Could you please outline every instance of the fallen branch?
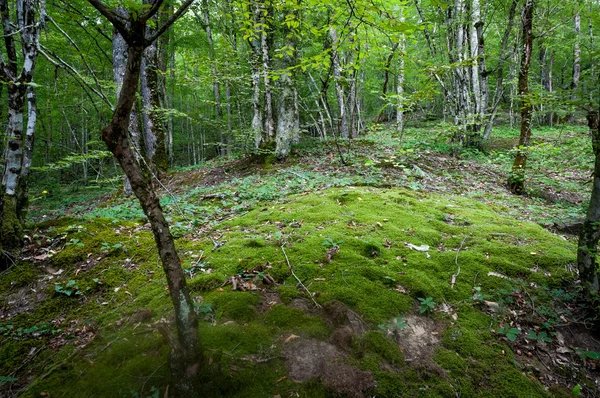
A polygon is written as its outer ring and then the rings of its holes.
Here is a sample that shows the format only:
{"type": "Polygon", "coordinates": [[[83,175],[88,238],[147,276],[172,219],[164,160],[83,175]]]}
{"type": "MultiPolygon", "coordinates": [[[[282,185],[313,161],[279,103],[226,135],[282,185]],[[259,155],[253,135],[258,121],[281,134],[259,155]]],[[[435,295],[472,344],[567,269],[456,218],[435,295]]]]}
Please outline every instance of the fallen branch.
{"type": "Polygon", "coordinates": [[[309,180],[309,178],[291,170],[279,170],[280,173],[287,173],[292,174],[300,178],[305,180],[309,180]]]}
{"type": "Polygon", "coordinates": [[[294,272],[289,260],[289,259],[283,245],[282,244],[281,249],[285,257],[287,265],[291,273],[294,277],[307,293],[315,305],[315,306],[319,308],[321,307],[314,299],[313,295],[303,283],[297,276],[294,272]]]}
{"type": "Polygon", "coordinates": [[[453,288],[456,282],[456,278],[460,275],[461,268],[458,262],[458,257],[459,253],[463,246],[467,238],[471,236],[471,234],[470,234],[466,236],[465,236],[456,252],[455,263],[457,267],[457,271],[456,273],[452,275],[451,282],[451,288],[453,288]]]}

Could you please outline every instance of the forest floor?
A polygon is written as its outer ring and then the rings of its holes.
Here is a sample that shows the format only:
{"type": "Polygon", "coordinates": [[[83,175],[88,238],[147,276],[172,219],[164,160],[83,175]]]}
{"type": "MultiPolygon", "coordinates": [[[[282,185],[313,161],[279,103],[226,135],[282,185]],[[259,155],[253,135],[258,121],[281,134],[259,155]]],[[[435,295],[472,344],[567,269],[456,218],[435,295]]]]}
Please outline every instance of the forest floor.
{"type": "MultiPolygon", "coordinates": [[[[511,196],[505,184],[518,131],[499,127],[486,152],[467,150],[453,158],[444,126],[433,124],[408,129],[402,138],[381,126],[374,126],[366,137],[346,143],[307,141],[285,163],[261,162],[246,156],[217,160],[175,172],[160,190],[201,320],[200,337],[216,371],[213,386],[225,397],[402,397],[406,396],[451,397],[563,397],[600,395],[600,342],[591,305],[580,300],[575,263],[577,222],[585,212],[593,161],[588,134],[583,126],[536,129],[529,159],[526,196],[511,196]]],[[[30,225],[24,250],[0,278],[0,397],[157,397],[165,395],[170,383],[167,362],[168,347],[159,330],[172,320],[171,305],[149,227],[136,201],[99,187],[51,190],[34,185],[30,225]]]]}

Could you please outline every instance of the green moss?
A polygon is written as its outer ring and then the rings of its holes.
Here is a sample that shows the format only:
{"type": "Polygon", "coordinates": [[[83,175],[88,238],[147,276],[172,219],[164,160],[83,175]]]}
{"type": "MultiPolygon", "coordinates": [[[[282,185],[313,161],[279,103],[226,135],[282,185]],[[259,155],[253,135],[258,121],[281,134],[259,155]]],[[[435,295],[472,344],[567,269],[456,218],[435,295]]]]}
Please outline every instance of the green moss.
{"type": "MultiPolygon", "coordinates": [[[[246,362],[248,358],[277,358],[282,337],[292,333],[325,340],[331,332],[324,320],[287,306],[295,297],[309,298],[297,277],[321,305],[338,299],[362,317],[371,329],[394,317],[417,310],[416,298],[432,297],[437,303],[448,302],[456,309],[459,318],[441,334],[442,345],[432,360],[447,372],[447,380],[432,367],[417,368],[404,362],[401,350],[379,331],[368,331],[362,338],[354,340],[348,362],[375,372],[378,397],[415,396],[516,396],[545,396],[539,385],[524,377],[512,360],[509,348],[498,341],[489,328],[495,321],[472,304],[472,284],[477,284],[486,298],[500,298],[513,289],[527,288],[539,308],[553,309],[549,289],[561,286],[561,279],[574,279],[563,267],[574,259],[575,245],[550,234],[538,226],[502,217],[480,204],[462,197],[430,195],[400,189],[336,188],[266,204],[219,225],[223,247],[213,251],[213,241],[205,235],[177,241],[184,267],[190,270],[201,250],[210,273],[199,272],[189,281],[190,291],[202,294],[204,303],[212,303],[213,312],[200,325],[199,334],[209,357],[220,358],[223,369],[231,377],[229,395],[243,397],[287,395],[297,392],[301,396],[331,396],[318,381],[300,385],[287,380],[276,382],[287,372],[280,358],[263,363],[246,362]],[[280,284],[274,287],[283,303],[261,314],[256,310],[262,292],[218,291],[228,277],[260,266],[280,284]],[[329,262],[325,260],[328,247],[321,244],[327,237],[339,243],[340,250],[329,262]],[[409,249],[404,243],[430,246],[429,254],[409,249]],[[456,260],[462,268],[453,289],[449,284],[456,269],[456,260]],[[489,272],[507,275],[510,279],[495,276],[489,272]],[[284,242],[289,266],[281,247],[284,242]],[[545,288],[532,288],[531,281],[545,288]],[[301,219],[301,226],[290,226],[301,219]]],[[[153,319],[172,316],[172,307],[152,237],[148,231],[135,231],[134,224],[124,224],[117,236],[113,224],[101,220],[90,222],[73,219],[49,223],[43,227],[82,241],[84,247],[67,247],[55,256],[51,264],[66,270],[47,286],[50,294],[55,284],[74,279],[82,287],[92,287],[84,299],[52,294],[31,312],[14,317],[15,325],[28,326],[62,317],[83,322],[95,320],[99,328],[98,340],[32,388],[31,394],[47,391],[59,396],[73,385],[86,396],[148,394],[153,385],[162,393],[169,382],[164,341],[155,333],[144,334],[116,324],[142,308],[153,310],[153,319]],[[102,242],[125,244],[122,250],[102,250],[102,242]],[[88,253],[99,260],[87,268],[88,253]],[[104,282],[100,287],[92,283],[96,277],[104,282]]],[[[37,278],[36,268],[29,265],[11,279],[23,287],[37,278]]],[[[15,363],[25,360],[27,348],[10,347],[2,356],[15,354],[15,363]]],[[[14,268],[0,279],[0,287],[8,286],[14,268]]],[[[68,357],[70,344],[57,354],[59,359],[68,357]]],[[[433,316],[444,320],[444,313],[433,316]]]]}
{"type": "Polygon", "coordinates": [[[40,275],[39,271],[33,264],[25,262],[19,262],[16,266],[12,267],[8,272],[0,276],[0,292],[7,293],[19,288],[29,285],[37,281],[40,275]]]}
{"type": "Polygon", "coordinates": [[[212,303],[216,311],[218,319],[225,320],[223,319],[233,320],[239,322],[247,322],[255,318],[256,314],[255,307],[258,302],[258,297],[256,293],[233,291],[224,291],[222,292],[215,292],[204,296],[205,302],[212,303]]]}
{"type": "Polygon", "coordinates": [[[360,341],[361,349],[370,352],[374,353],[394,366],[399,366],[404,364],[404,355],[398,346],[391,339],[387,338],[379,331],[370,331],[363,335],[360,341]]]}
{"type": "Polygon", "coordinates": [[[134,394],[148,395],[152,386],[164,392],[169,379],[166,363],[167,347],[161,342],[161,338],[155,334],[135,334],[130,330],[122,330],[119,336],[111,336],[111,340],[102,339],[102,345],[97,342],[94,346],[95,350],[88,349],[86,355],[76,357],[63,363],[61,368],[55,370],[45,380],[38,379],[27,391],[23,396],[28,397],[39,397],[41,392],[49,393],[51,396],[72,395],[75,390],[79,396],[130,396],[134,394]],[[139,380],[146,380],[140,384],[139,380]]]}
{"type": "Polygon", "coordinates": [[[319,338],[325,338],[330,335],[330,331],[323,319],[305,315],[303,311],[298,309],[288,307],[284,305],[275,305],[267,312],[264,318],[265,325],[275,326],[278,330],[294,331],[292,332],[305,335],[306,337],[319,338]]]}
{"type": "Polygon", "coordinates": [[[285,303],[289,303],[295,298],[301,296],[301,292],[295,287],[287,285],[281,285],[277,287],[277,290],[280,296],[281,300],[285,303]]]}
{"type": "Polygon", "coordinates": [[[2,246],[4,250],[11,250],[20,247],[23,236],[23,227],[18,218],[15,200],[16,202],[15,196],[6,194],[4,194],[2,213],[0,218],[2,222],[0,231],[0,235],[2,242],[2,246]]]}

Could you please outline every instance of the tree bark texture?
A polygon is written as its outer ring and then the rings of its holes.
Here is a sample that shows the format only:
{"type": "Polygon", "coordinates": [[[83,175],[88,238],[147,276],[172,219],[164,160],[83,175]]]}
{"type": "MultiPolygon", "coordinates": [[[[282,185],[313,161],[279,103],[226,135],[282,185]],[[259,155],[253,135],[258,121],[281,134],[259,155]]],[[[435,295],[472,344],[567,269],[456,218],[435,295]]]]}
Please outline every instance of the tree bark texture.
{"type": "Polygon", "coordinates": [[[577,254],[577,259],[579,275],[585,294],[588,295],[592,292],[599,292],[597,250],[600,237],[600,127],[599,112],[595,110],[590,110],[587,115],[587,119],[591,134],[593,151],[595,156],[592,191],[588,209],[579,238],[577,254]]]}
{"type": "MultiPolygon", "coordinates": [[[[581,50],[579,41],[580,37],[581,25],[581,18],[579,13],[574,16],[574,28],[576,37],[573,52],[573,64],[572,79],[570,87],[572,91],[571,100],[574,104],[577,100],[577,95],[576,90],[579,86],[580,77],[581,73],[581,50]]],[[[573,124],[575,120],[575,116],[572,112],[569,116],[569,122],[573,124]]]]}
{"type": "MultiPolygon", "coordinates": [[[[113,64],[113,77],[115,85],[116,96],[119,98],[123,83],[127,61],[128,46],[122,34],[114,28],[112,40],[113,64]]],[[[142,130],[141,130],[139,114],[137,111],[137,105],[135,102],[130,117],[130,124],[128,132],[130,136],[130,140],[135,149],[136,156],[142,156],[142,130]]],[[[125,176],[123,193],[128,196],[133,194],[130,182],[127,176],[125,176]]],[[[128,18],[128,13],[123,7],[117,7],[114,11],[123,18],[128,18]]]]}
{"type": "Polygon", "coordinates": [[[6,131],[7,143],[4,155],[4,168],[1,185],[0,196],[0,246],[4,249],[13,249],[21,245],[23,232],[22,228],[28,208],[28,176],[31,163],[37,117],[35,89],[32,83],[38,53],[39,33],[45,18],[45,0],[17,0],[15,21],[11,20],[9,0],[0,0],[0,16],[2,23],[5,55],[0,60],[0,76],[7,86],[8,114],[6,131]],[[24,123],[25,102],[28,106],[26,128],[24,123]],[[20,38],[20,46],[16,44],[16,37],[20,38]]]}
{"type": "MultiPolygon", "coordinates": [[[[398,42],[399,57],[397,79],[397,103],[396,126],[397,132],[401,135],[404,130],[404,116],[405,108],[404,94],[405,72],[406,43],[406,38],[404,34],[400,34],[398,42]]],[[[400,22],[405,22],[405,17],[403,13],[400,18],[400,22]]]]}
{"type": "MultiPolygon", "coordinates": [[[[140,94],[142,106],[143,137],[146,160],[155,176],[160,179],[168,170],[168,158],[166,146],[166,128],[160,114],[161,104],[161,92],[159,74],[159,63],[158,42],[152,42],[144,51],[142,61],[140,81],[140,94]]],[[[148,27],[148,34],[153,33],[154,29],[148,27]]],[[[148,4],[149,0],[143,0],[148,4]]],[[[157,18],[153,19],[158,22],[157,18]]]]}
{"type": "Polygon", "coordinates": [[[261,9],[258,3],[249,4],[253,18],[253,23],[255,27],[255,36],[248,39],[252,52],[250,58],[252,97],[252,101],[253,115],[251,125],[251,129],[254,136],[254,149],[258,149],[262,145],[264,133],[262,120],[263,118],[263,109],[261,101],[261,61],[262,53],[260,43],[260,33],[256,27],[257,27],[261,19],[261,9]]]}
{"type": "MultiPolygon", "coordinates": [[[[553,92],[552,77],[552,72],[554,56],[553,52],[550,55],[547,48],[542,41],[539,45],[539,60],[541,71],[541,77],[540,81],[542,88],[545,92],[549,94],[553,92]]],[[[542,123],[546,125],[551,126],[553,123],[554,116],[553,112],[550,110],[542,114],[542,123]]]]}
{"type": "MultiPolygon", "coordinates": [[[[298,133],[297,129],[299,125],[297,107],[297,96],[295,88],[295,67],[297,62],[296,53],[296,44],[295,35],[292,28],[284,28],[283,32],[285,37],[284,41],[286,50],[282,53],[282,63],[283,69],[278,80],[279,88],[277,126],[275,139],[276,143],[275,155],[279,158],[284,158],[288,156],[290,152],[292,143],[295,137],[298,133]]],[[[294,14],[294,19],[297,19],[297,13],[289,13],[287,17],[294,14]]]]}
{"type": "Polygon", "coordinates": [[[534,0],[526,0],[522,17],[522,41],[521,58],[518,82],[519,94],[521,101],[521,122],[519,146],[508,181],[509,187],[512,193],[520,195],[525,193],[525,173],[527,158],[527,148],[529,144],[531,136],[532,118],[533,107],[529,98],[529,84],[528,80],[531,61],[533,42],[533,18],[534,0]]]}
{"type": "Polygon", "coordinates": [[[334,80],[335,81],[336,93],[338,103],[339,115],[339,133],[342,138],[349,138],[349,132],[346,108],[344,91],[341,80],[342,78],[341,68],[339,56],[337,33],[334,27],[330,25],[329,32],[332,47],[331,52],[331,56],[334,80]]]}
{"type": "Polygon", "coordinates": [[[264,140],[265,143],[271,143],[275,135],[275,127],[273,107],[273,98],[270,73],[271,69],[270,50],[272,42],[272,33],[268,25],[270,23],[269,19],[272,18],[272,5],[267,5],[263,1],[261,8],[261,34],[260,38],[262,58],[262,70],[264,86],[264,131],[265,135],[264,140]]]}

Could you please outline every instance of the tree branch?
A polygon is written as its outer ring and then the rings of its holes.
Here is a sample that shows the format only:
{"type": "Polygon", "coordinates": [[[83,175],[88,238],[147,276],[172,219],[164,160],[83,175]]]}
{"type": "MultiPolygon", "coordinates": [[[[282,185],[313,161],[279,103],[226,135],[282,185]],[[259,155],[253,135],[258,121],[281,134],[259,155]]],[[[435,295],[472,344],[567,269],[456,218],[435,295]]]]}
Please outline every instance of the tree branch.
{"type": "Polygon", "coordinates": [[[88,2],[102,14],[115,28],[125,38],[129,38],[129,33],[125,23],[124,24],[123,18],[116,13],[110,10],[106,6],[102,1],[98,0],[88,0],[88,2]]]}
{"type": "MultiPolygon", "coordinates": [[[[156,32],[146,39],[147,46],[148,45],[155,41],[159,37],[175,22],[182,16],[195,0],[186,0],[180,7],[160,28],[156,30],[156,32]]],[[[97,1],[95,0],[87,0],[90,1],[97,1]]]]}
{"type": "Polygon", "coordinates": [[[150,9],[145,13],[140,16],[139,19],[141,23],[145,23],[156,14],[159,9],[164,1],[165,0],[155,0],[152,5],[150,9]]]}

